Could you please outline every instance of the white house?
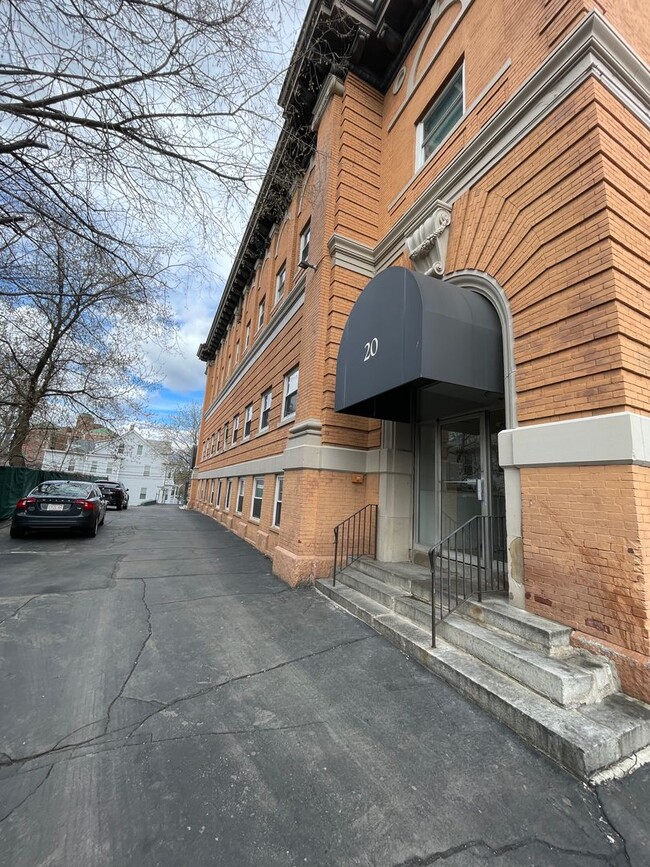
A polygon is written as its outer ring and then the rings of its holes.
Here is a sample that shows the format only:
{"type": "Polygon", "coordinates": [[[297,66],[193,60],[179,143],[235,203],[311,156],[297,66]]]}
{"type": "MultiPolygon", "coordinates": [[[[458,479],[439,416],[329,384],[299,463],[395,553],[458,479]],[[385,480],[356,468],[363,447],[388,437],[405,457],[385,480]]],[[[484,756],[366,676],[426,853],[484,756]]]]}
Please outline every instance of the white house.
{"type": "Polygon", "coordinates": [[[84,440],[73,441],[66,450],[45,450],[42,463],[43,469],[78,473],[121,482],[129,489],[130,505],[137,505],[147,501],[174,504],[179,502],[171,468],[168,459],[170,448],[168,442],[146,439],[133,428],[123,435],[110,440],[99,442],[84,440]]]}

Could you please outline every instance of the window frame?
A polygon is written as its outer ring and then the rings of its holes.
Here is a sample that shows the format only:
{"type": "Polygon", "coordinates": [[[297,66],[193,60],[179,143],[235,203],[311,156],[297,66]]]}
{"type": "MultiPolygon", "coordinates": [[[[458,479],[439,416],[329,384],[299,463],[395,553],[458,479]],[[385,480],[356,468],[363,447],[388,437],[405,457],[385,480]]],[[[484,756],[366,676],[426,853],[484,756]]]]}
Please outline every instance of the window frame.
{"type": "Polygon", "coordinates": [[[224,437],[223,448],[225,451],[228,447],[229,421],[224,424],[224,437]]]}
{"type": "Polygon", "coordinates": [[[221,508],[222,480],[220,477],[218,480],[217,488],[216,503],[216,508],[219,509],[221,508]]]}
{"type": "Polygon", "coordinates": [[[238,486],[236,500],[236,505],[235,512],[238,514],[242,514],[243,510],[245,490],[245,477],[240,477],[238,481],[238,486]]]}
{"type": "Polygon", "coordinates": [[[230,511],[230,504],[232,493],[232,478],[228,477],[226,480],[226,490],[224,502],[224,511],[230,511]]]}
{"type": "Polygon", "coordinates": [[[416,130],[417,165],[418,169],[423,166],[440,148],[462,121],[466,112],[464,62],[463,60],[452,72],[439,90],[418,122],[416,130]],[[459,116],[433,149],[429,153],[425,153],[426,143],[434,134],[449,113],[449,111],[444,115],[436,126],[428,134],[425,141],[424,131],[426,123],[436,111],[440,109],[442,101],[453,88],[460,75],[460,99],[461,111],[459,116]]]}
{"type": "Polygon", "coordinates": [[[272,406],[272,388],[269,388],[262,393],[261,398],[259,432],[262,433],[268,431],[270,427],[270,414],[272,406]],[[267,396],[269,397],[268,407],[265,408],[265,400],[267,396]],[[264,426],[264,418],[265,412],[267,415],[267,422],[264,426]]]}
{"type": "Polygon", "coordinates": [[[245,411],[243,434],[242,440],[245,441],[249,439],[251,435],[252,427],[253,407],[252,403],[246,406],[245,411]]]}
{"type": "Polygon", "coordinates": [[[272,527],[280,527],[282,507],[284,474],[276,474],[273,514],[273,520],[272,527]],[[278,506],[279,508],[279,515],[278,512],[278,506]]]}
{"type": "Polygon", "coordinates": [[[311,235],[311,220],[309,220],[304,227],[299,236],[299,262],[308,262],[311,235]]]}
{"type": "Polygon", "coordinates": [[[289,371],[284,377],[282,408],[282,421],[290,420],[296,418],[298,388],[299,382],[299,366],[297,365],[289,371]],[[292,412],[286,412],[287,401],[291,396],[295,396],[295,404],[292,412]],[[291,379],[294,374],[296,375],[295,389],[292,392],[288,391],[291,383],[291,379]]]}
{"type": "Polygon", "coordinates": [[[238,439],[240,419],[240,414],[236,414],[233,418],[233,422],[231,444],[234,447],[236,444],[238,439]]]}
{"type": "Polygon", "coordinates": [[[258,476],[253,478],[253,487],[251,501],[251,511],[250,515],[251,519],[257,521],[261,520],[261,516],[263,504],[264,488],[264,476],[258,476]],[[261,488],[260,495],[256,497],[258,486],[261,482],[261,488]],[[256,508],[256,504],[259,500],[259,514],[255,515],[256,508]]]}
{"type": "Polygon", "coordinates": [[[143,477],[150,477],[151,475],[151,466],[150,464],[148,465],[144,465],[143,470],[143,477]]]}
{"type": "MultiPolygon", "coordinates": [[[[146,500],[146,497],[148,488],[146,487],[141,487],[139,497],[140,500],[146,500]]],[[[201,499],[201,495],[199,498],[201,499]]]]}
{"type": "Polygon", "coordinates": [[[278,271],[276,275],[275,292],[275,305],[279,302],[283,296],[286,285],[287,270],[285,262],[278,271]]]}
{"type": "Polygon", "coordinates": [[[258,307],[257,332],[261,329],[264,323],[265,311],[265,297],[263,297],[259,303],[258,307]]]}

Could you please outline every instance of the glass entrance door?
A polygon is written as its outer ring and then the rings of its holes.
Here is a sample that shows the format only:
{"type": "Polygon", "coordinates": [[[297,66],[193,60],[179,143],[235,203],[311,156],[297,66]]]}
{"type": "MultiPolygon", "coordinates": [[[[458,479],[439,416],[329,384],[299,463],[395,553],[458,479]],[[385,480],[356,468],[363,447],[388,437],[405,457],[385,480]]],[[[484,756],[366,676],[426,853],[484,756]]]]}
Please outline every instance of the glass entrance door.
{"type": "Polygon", "coordinates": [[[439,480],[440,484],[440,538],[444,538],[473,517],[483,513],[484,492],[484,464],[482,442],[482,419],[480,415],[459,420],[440,422],[439,429],[440,468],[439,480]]]}

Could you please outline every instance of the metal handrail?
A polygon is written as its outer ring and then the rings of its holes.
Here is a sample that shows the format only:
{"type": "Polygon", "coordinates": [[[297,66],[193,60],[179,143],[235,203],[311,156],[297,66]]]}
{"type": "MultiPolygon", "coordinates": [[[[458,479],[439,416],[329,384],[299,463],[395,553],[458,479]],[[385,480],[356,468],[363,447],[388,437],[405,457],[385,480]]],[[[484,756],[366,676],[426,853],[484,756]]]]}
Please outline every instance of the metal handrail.
{"type": "Polygon", "coordinates": [[[378,508],[377,504],[368,504],[347,518],[334,528],[334,558],[332,582],[335,587],[337,572],[359,559],[361,556],[368,555],[376,559],[377,537],[377,522],[378,508]]]}
{"type": "Polygon", "coordinates": [[[476,515],[444,538],[429,550],[431,573],[432,646],[436,647],[436,598],[439,611],[439,620],[443,620],[465,600],[476,595],[480,603],[484,591],[507,591],[507,561],[505,516],[476,515]],[[439,586],[436,594],[436,571],[439,586]]]}

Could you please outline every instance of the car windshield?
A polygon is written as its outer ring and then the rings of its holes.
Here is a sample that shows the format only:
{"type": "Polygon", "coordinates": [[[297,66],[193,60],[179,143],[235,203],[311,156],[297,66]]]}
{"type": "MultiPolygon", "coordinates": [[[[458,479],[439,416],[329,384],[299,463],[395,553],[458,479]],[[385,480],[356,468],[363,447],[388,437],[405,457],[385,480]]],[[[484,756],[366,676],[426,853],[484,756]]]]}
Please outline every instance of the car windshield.
{"type": "Polygon", "coordinates": [[[105,488],[118,487],[120,483],[112,482],[98,482],[97,485],[101,488],[105,488]]]}
{"type": "Polygon", "coordinates": [[[31,491],[31,495],[52,495],[61,496],[88,497],[92,496],[93,488],[86,483],[70,481],[56,482],[43,482],[31,491]]]}

